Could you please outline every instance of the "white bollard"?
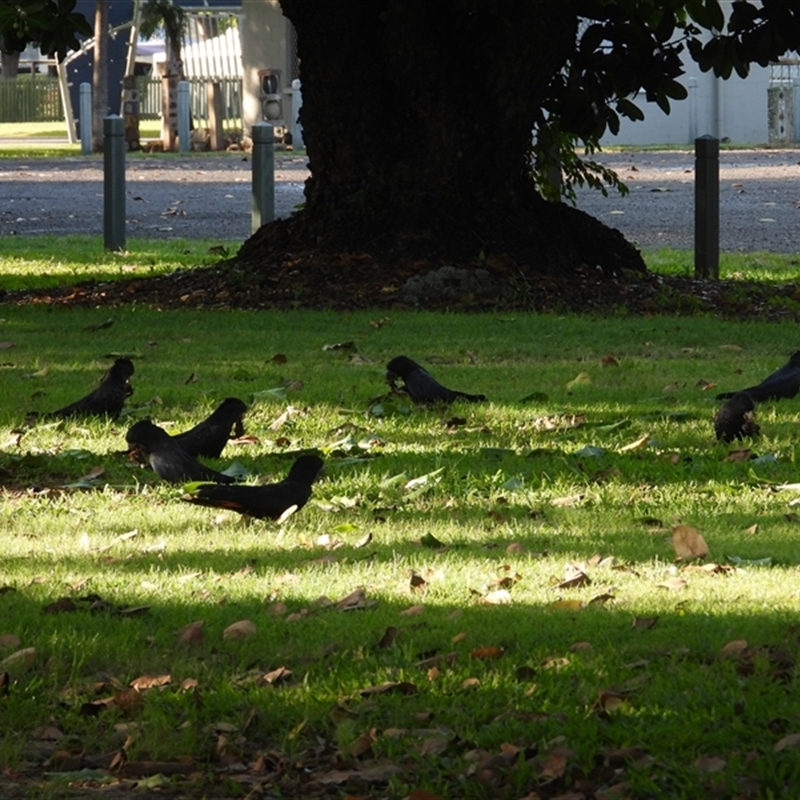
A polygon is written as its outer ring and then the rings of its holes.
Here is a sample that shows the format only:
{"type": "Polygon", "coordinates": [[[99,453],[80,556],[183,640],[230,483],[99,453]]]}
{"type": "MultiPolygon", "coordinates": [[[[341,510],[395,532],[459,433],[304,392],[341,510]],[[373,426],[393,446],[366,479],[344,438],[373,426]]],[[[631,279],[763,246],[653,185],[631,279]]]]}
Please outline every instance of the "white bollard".
{"type": "Polygon", "coordinates": [[[90,155],[92,152],[92,88],[90,83],[86,82],[82,82],[79,87],[79,112],[81,149],[82,155],[90,155]]]}
{"type": "Polygon", "coordinates": [[[251,132],[253,142],[252,159],[252,232],[254,233],[263,225],[273,221],[275,216],[274,163],[274,125],[263,121],[253,124],[251,132]]]}
{"type": "Polygon", "coordinates": [[[189,152],[191,148],[190,145],[190,87],[188,81],[179,81],[177,87],[177,99],[179,152],[189,152]]]}

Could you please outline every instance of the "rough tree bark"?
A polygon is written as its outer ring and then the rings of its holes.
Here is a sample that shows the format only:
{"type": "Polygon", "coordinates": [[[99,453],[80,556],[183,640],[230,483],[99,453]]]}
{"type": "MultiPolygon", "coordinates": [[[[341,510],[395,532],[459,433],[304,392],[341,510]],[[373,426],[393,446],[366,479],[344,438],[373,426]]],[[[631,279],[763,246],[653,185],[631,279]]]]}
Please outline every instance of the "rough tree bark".
{"type": "Polygon", "coordinates": [[[574,46],[578,21],[575,0],[406,0],[281,0],[283,11],[296,27],[303,85],[302,121],[311,169],[304,208],[289,221],[265,226],[246,242],[239,256],[252,263],[289,242],[296,248],[305,245],[322,249],[436,255],[459,262],[500,252],[512,252],[527,259],[533,271],[565,272],[580,266],[645,269],[638,253],[615,232],[577,210],[541,200],[529,176],[529,153],[535,116],[551,76],[561,69],[574,46]]]}
{"type": "Polygon", "coordinates": [[[18,50],[10,49],[7,51],[4,44],[3,37],[0,37],[0,78],[11,80],[16,78],[18,74],[19,62],[21,54],[18,50]]]}

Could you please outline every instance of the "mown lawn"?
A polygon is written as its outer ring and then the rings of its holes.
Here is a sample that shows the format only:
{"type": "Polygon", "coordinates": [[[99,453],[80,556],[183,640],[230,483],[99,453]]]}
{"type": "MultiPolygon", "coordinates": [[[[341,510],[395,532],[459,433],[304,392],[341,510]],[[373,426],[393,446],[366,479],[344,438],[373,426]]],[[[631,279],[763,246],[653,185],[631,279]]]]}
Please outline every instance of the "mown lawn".
{"type": "Polygon", "coordinates": [[[198,797],[787,797],[800,776],[797,676],[798,536],[797,477],[798,400],[775,401],[758,408],[761,438],[728,446],[714,440],[715,393],[751,385],[785,362],[797,345],[794,324],[723,323],[709,318],[606,318],[525,314],[231,312],[19,307],[0,306],[0,478],[4,487],[0,509],[0,664],[2,784],[9,795],[63,796],[68,787],[134,786],[198,797]],[[282,477],[298,452],[319,451],[327,465],[308,505],[281,525],[187,504],[182,492],[123,457],[126,427],[145,415],[174,433],[188,428],[228,395],[248,402],[247,441],[228,445],[216,468],[238,463],[252,483],[282,477]],[[136,363],[130,407],[119,421],[57,421],[33,417],[83,395],[119,354],[136,363]],[[386,394],[385,363],[400,352],[417,359],[448,386],[488,395],[488,403],[427,410],[386,394]],[[678,558],[682,541],[697,549],[700,535],[710,551],[703,559],[678,558]]]}

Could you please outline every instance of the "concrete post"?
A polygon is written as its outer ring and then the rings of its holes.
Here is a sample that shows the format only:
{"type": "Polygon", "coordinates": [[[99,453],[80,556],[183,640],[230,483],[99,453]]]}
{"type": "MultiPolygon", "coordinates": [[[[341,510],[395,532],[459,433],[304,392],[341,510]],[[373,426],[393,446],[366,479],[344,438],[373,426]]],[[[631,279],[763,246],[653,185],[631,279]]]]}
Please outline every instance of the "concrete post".
{"type": "Polygon", "coordinates": [[[123,117],[112,114],[104,118],[104,247],[109,250],[118,250],[124,248],[126,242],[125,219],[125,130],[123,117]]]}
{"type": "Polygon", "coordinates": [[[695,241],[694,254],[695,276],[702,278],[719,279],[719,140],[708,134],[695,139],[695,241]]]}
{"type": "Polygon", "coordinates": [[[688,78],[689,107],[689,143],[694,142],[698,135],[698,80],[694,77],[688,78]]]}
{"type": "Polygon", "coordinates": [[[79,110],[81,151],[83,155],[90,155],[92,152],[92,88],[90,83],[86,82],[82,82],[79,87],[79,110]]]}
{"type": "Polygon", "coordinates": [[[178,137],[179,151],[184,153],[189,152],[191,148],[190,137],[190,92],[189,81],[178,81],[177,87],[178,119],[178,137]]]}
{"type": "Polygon", "coordinates": [[[274,125],[261,121],[252,126],[251,133],[253,142],[252,161],[252,232],[254,233],[263,225],[273,221],[275,217],[274,164],[274,125]]]}

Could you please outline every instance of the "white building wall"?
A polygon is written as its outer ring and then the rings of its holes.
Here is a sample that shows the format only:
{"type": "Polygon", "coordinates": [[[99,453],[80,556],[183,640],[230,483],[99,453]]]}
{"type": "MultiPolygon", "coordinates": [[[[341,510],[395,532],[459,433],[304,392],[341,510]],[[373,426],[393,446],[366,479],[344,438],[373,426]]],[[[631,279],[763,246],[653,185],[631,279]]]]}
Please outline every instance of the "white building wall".
{"type": "Polygon", "coordinates": [[[262,119],[261,109],[259,69],[281,70],[281,89],[286,88],[288,55],[287,50],[287,19],[283,16],[278,0],[243,0],[241,29],[243,77],[243,125],[245,133],[249,133],[252,125],[262,119]]]}
{"type": "MultiPolygon", "coordinates": [[[[600,142],[605,145],[634,145],[691,144],[697,136],[708,134],[732,143],[754,145],[769,142],[767,106],[767,93],[770,77],[770,68],[751,65],[749,76],[743,79],[734,72],[728,80],[717,79],[712,72],[703,73],[685,50],[683,52],[685,73],[680,82],[689,90],[689,97],[681,101],[671,101],[672,112],[666,116],[655,103],[647,103],[643,94],[634,99],[645,113],[645,120],[638,122],[622,119],[618,136],[605,135],[600,142]]],[[[723,0],[722,5],[727,15],[734,0],[723,0]]]]}
{"type": "Polygon", "coordinates": [[[668,116],[654,103],[647,102],[643,93],[633,99],[645,113],[645,120],[637,122],[622,118],[619,135],[613,136],[607,133],[600,141],[605,145],[634,145],[691,144],[698,135],[710,134],[722,140],[738,144],[765,144],[769,141],[768,128],[767,101],[770,72],[769,68],[755,65],[746,79],[733,75],[727,80],[716,78],[710,73],[702,73],[692,61],[687,66],[687,73],[681,80],[689,95],[685,100],[677,101],[671,100],[671,112],[668,116]]]}

